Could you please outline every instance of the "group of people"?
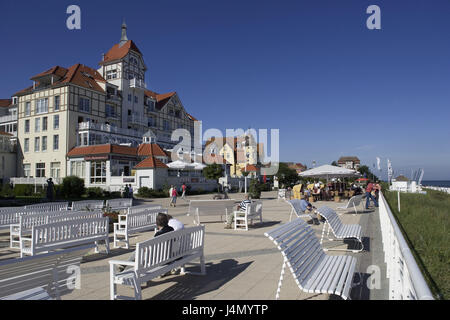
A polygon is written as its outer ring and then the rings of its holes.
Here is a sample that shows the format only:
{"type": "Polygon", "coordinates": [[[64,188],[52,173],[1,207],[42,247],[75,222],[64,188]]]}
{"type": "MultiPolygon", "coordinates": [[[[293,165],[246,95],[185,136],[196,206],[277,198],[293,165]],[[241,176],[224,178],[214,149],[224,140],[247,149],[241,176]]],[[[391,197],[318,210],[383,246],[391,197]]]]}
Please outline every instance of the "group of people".
{"type": "Polygon", "coordinates": [[[131,185],[132,184],[126,184],[123,189],[122,192],[122,198],[133,198],[133,189],[131,185]]]}
{"type": "MultiPolygon", "coordinates": [[[[169,206],[177,207],[176,206],[176,202],[178,195],[177,189],[173,186],[175,185],[171,185],[169,192],[170,201],[169,206]]],[[[180,188],[181,196],[182,199],[185,199],[185,196],[187,187],[184,182],[180,188]]]]}

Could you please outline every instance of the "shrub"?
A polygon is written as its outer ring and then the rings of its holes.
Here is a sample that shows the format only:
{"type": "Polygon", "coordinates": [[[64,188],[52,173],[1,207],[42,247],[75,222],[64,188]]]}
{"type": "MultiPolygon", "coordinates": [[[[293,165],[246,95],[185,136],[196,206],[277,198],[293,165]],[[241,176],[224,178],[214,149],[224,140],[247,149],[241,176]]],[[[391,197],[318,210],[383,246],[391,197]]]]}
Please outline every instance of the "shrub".
{"type": "Polygon", "coordinates": [[[253,199],[260,199],[261,193],[261,184],[256,179],[252,179],[250,183],[249,190],[249,196],[253,199]]]}
{"type": "Polygon", "coordinates": [[[32,185],[20,184],[16,184],[13,191],[15,196],[31,196],[34,192],[34,186],[32,185]]]}
{"type": "Polygon", "coordinates": [[[140,187],[138,190],[138,196],[141,197],[146,198],[150,198],[151,196],[151,190],[147,187],[140,187]]]}
{"type": "Polygon", "coordinates": [[[98,187],[88,187],[90,188],[86,188],[86,193],[89,198],[99,198],[103,197],[104,192],[102,188],[98,187]]]}
{"type": "Polygon", "coordinates": [[[84,180],[78,177],[74,176],[68,176],[63,179],[62,188],[62,193],[64,197],[69,198],[81,198],[81,197],[85,192],[84,180]]]}
{"type": "Polygon", "coordinates": [[[8,198],[12,198],[14,197],[14,193],[12,188],[11,188],[9,184],[4,184],[0,192],[0,197],[8,198]]]}
{"type": "Polygon", "coordinates": [[[117,191],[111,192],[105,191],[104,194],[105,197],[118,198],[122,197],[121,196],[121,192],[117,191]]]}

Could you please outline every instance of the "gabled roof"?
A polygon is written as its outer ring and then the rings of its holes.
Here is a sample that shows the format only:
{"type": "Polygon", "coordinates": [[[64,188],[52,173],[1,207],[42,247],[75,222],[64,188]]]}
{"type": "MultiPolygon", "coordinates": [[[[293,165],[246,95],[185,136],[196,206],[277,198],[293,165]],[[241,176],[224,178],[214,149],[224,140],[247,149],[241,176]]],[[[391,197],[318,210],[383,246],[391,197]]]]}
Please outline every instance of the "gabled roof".
{"type": "MultiPolygon", "coordinates": [[[[58,86],[69,83],[100,92],[105,93],[104,89],[97,83],[100,82],[106,83],[106,81],[96,70],[79,63],[72,66],[68,69],[58,66],[53,67],[39,74],[32,77],[31,80],[36,81],[39,85],[39,80],[46,76],[51,75],[56,75],[58,79],[54,79],[53,86],[58,86]]],[[[33,89],[33,86],[31,86],[18,92],[14,95],[18,95],[30,93],[33,89]]]]}
{"type": "Polygon", "coordinates": [[[167,153],[157,144],[155,143],[145,143],[139,145],[137,150],[137,154],[140,156],[157,156],[168,157],[167,153]]]}
{"type": "Polygon", "coordinates": [[[67,155],[69,157],[87,156],[92,155],[96,155],[117,154],[135,156],[137,155],[137,148],[133,147],[117,145],[107,144],[97,145],[80,147],[76,147],[69,151],[67,155]]]}
{"type": "Polygon", "coordinates": [[[154,92],[150,90],[145,90],[145,95],[154,99],[155,101],[156,99],[156,109],[160,110],[167,104],[171,97],[172,97],[177,94],[175,93],[177,92],[171,92],[163,94],[161,94],[154,92]]]}
{"type": "Polygon", "coordinates": [[[344,156],[339,158],[338,163],[345,163],[347,161],[352,161],[357,162],[359,163],[360,161],[358,157],[354,156],[344,156]]]}
{"type": "Polygon", "coordinates": [[[135,169],[140,169],[159,168],[168,168],[168,166],[153,156],[149,156],[151,157],[148,157],[139,163],[133,168],[135,169]]]}
{"type": "Polygon", "coordinates": [[[397,181],[404,181],[408,182],[409,180],[408,178],[403,175],[401,175],[396,178],[394,179],[397,181]]]}
{"type": "Polygon", "coordinates": [[[248,167],[246,168],[248,172],[258,172],[259,170],[259,168],[254,165],[250,165],[252,164],[246,166],[248,167]]]}
{"type": "Polygon", "coordinates": [[[103,61],[99,62],[99,65],[102,65],[106,63],[114,61],[119,60],[125,57],[131,50],[136,52],[142,55],[141,51],[140,51],[136,45],[132,40],[128,40],[124,45],[120,46],[120,44],[116,44],[105,54],[104,59],[103,61]]]}

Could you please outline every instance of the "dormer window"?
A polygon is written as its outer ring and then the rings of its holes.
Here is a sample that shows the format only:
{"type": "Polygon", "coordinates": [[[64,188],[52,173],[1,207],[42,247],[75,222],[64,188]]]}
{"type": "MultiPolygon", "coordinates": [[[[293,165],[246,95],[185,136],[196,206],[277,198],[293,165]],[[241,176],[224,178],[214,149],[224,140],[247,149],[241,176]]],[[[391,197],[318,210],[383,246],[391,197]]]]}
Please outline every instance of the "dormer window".
{"type": "Polygon", "coordinates": [[[110,70],[106,72],[106,76],[107,80],[116,79],[117,77],[117,71],[115,68],[114,70],[110,70]]]}

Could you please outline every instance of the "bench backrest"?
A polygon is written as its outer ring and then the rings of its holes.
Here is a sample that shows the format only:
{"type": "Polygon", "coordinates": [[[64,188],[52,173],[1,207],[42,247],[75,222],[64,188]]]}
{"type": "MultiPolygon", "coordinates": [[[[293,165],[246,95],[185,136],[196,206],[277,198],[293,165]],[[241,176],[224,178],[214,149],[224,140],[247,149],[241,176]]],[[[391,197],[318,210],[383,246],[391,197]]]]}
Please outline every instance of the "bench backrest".
{"type": "Polygon", "coordinates": [[[301,199],[292,199],[287,201],[291,206],[294,210],[294,212],[298,215],[300,215],[304,213],[301,208],[300,203],[301,199]]]}
{"type": "Polygon", "coordinates": [[[31,215],[38,214],[42,213],[42,211],[38,209],[25,209],[24,207],[20,207],[16,209],[18,210],[13,210],[5,212],[0,212],[0,227],[9,227],[9,225],[19,223],[19,217],[23,215],[31,215]]]}
{"type": "Polygon", "coordinates": [[[236,205],[236,201],[233,199],[228,199],[224,200],[191,200],[189,204],[189,213],[196,213],[198,209],[198,214],[207,215],[216,215],[220,214],[221,215],[228,211],[228,213],[232,212],[235,205],[236,205]]]}
{"type": "Polygon", "coordinates": [[[72,210],[76,211],[81,210],[88,210],[103,209],[104,205],[104,201],[102,200],[85,200],[83,201],[76,201],[72,202],[72,210]]]}
{"type": "Polygon", "coordinates": [[[334,210],[326,206],[325,206],[323,207],[322,207],[317,210],[320,215],[325,219],[330,226],[332,230],[335,234],[337,233],[339,229],[343,227],[343,224],[337,214],[334,210]]]}
{"type": "Polygon", "coordinates": [[[180,230],[169,232],[143,242],[137,243],[136,248],[135,270],[137,273],[146,271],[154,268],[158,266],[166,264],[177,259],[203,250],[204,244],[204,237],[205,229],[203,225],[186,228],[180,230]]]}
{"type": "Polygon", "coordinates": [[[25,206],[26,209],[38,209],[42,211],[53,211],[64,210],[68,210],[69,204],[69,202],[51,202],[47,203],[42,203],[30,205],[25,206]]]}
{"type": "Polygon", "coordinates": [[[22,215],[19,218],[19,225],[21,229],[31,229],[32,226],[45,224],[48,223],[60,222],[65,221],[81,219],[97,218],[101,218],[104,214],[100,211],[89,212],[81,211],[59,211],[45,212],[36,214],[22,215]]]}
{"type": "Polygon", "coordinates": [[[272,240],[281,252],[295,279],[302,289],[307,279],[311,276],[311,272],[326,256],[314,231],[303,219],[298,218],[290,222],[275,228],[264,234],[271,240],[272,240]]]}
{"type": "Polygon", "coordinates": [[[113,209],[116,208],[120,208],[131,207],[132,205],[132,198],[116,198],[118,199],[114,199],[106,200],[106,207],[109,208],[113,209]]]}
{"type": "Polygon", "coordinates": [[[24,209],[26,207],[0,207],[0,213],[7,212],[16,212],[24,209]]]}
{"type": "Polygon", "coordinates": [[[146,211],[135,213],[130,213],[124,216],[126,219],[126,228],[129,229],[139,228],[141,227],[155,225],[156,227],[156,218],[158,214],[158,213],[162,212],[167,214],[167,209],[147,209],[146,211]]]}
{"type": "Polygon", "coordinates": [[[79,240],[85,238],[90,238],[98,236],[108,236],[109,226],[109,220],[108,216],[103,218],[97,218],[86,220],[76,220],[51,223],[32,227],[32,251],[35,249],[43,246],[54,245],[64,242],[79,240]]]}
{"type": "Polygon", "coordinates": [[[157,209],[162,209],[162,207],[161,205],[151,204],[145,205],[133,206],[128,208],[128,214],[135,213],[144,212],[148,210],[157,209]]]}
{"type": "Polygon", "coordinates": [[[5,297],[28,290],[40,287],[47,288],[49,295],[57,299],[59,294],[65,293],[66,290],[70,290],[67,285],[67,281],[69,277],[73,277],[74,272],[73,267],[79,265],[82,258],[88,251],[92,249],[93,245],[78,247],[31,257],[12,259],[0,262],[0,298],[5,297]]]}
{"type": "Polygon", "coordinates": [[[262,201],[258,200],[254,200],[251,204],[247,205],[247,209],[246,209],[248,217],[255,216],[262,214],[262,201]]]}

